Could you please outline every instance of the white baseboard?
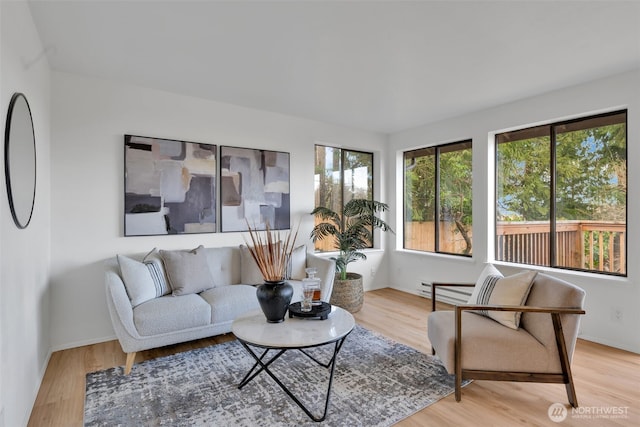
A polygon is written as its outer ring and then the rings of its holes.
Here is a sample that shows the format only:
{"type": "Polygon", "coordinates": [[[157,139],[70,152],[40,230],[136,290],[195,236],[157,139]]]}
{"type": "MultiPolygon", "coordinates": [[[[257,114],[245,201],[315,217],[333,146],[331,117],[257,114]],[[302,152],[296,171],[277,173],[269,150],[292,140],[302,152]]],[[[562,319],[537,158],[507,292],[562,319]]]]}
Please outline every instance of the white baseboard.
{"type": "MultiPolygon", "coordinates": [[[[22,425],[26,426],[29,424],[29,420],[39,392],[51,358],[53,351],[50,349],[48,352],[43,364],[40,368],[35,389],[32,393],[31,404],[28,411],[24,416],[24,421],[22,425]]],[[[1,420],[2,422],[5,420],[1,420]]]]}
{"type": "Polygon", "coordinates": [[[79,347],[96,344],[110,341],[118,339],[114,334],[110,336],[104,337],[86,340],[79,341],[53,346],[51,350],[53,352],[79,347]]]}
{"type": "Polygon", "coordinates": [[[587,335],[579,334],[577,338],[593,342],[607,346],[627,351],[638,354],[640,354],[640,348],[634,348],[628,345],[622,344],[618,342],[614,342],[606,339],[603,339],[599,337],[595,337],[587,335]]]}

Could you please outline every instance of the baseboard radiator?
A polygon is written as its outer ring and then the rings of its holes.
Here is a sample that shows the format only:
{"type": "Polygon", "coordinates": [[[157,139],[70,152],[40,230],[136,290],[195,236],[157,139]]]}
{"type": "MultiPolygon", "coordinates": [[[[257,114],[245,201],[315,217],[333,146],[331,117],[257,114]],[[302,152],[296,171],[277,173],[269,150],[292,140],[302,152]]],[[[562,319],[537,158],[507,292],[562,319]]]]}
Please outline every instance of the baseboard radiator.
{"type": "MultiPolygon", "coordinates": [[[[467,303],[473,289],[469,287],[464,288],[462,287],[438,287],[436,295],[437,301],[447,303],[453,305],[463,304],[467,303]]],[[[418,295],[431,299],[432,290],[431,287],[431,283],[426,281],[418,283],[418,295]]]]}

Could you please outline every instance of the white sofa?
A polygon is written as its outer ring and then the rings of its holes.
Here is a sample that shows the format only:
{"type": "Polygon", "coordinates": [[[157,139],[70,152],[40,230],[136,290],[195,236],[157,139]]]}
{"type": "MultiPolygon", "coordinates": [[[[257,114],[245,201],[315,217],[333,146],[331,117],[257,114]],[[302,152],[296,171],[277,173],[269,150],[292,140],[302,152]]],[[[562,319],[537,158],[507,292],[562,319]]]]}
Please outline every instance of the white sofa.
{"type": "MultiPolygon", "coordinates": [[[[129,374],[135,360],[135,352],[231,332],[231,322],[244,312],[259,309],[255,285],[262,283],[262,278],[246,247],[229,247],[205,248],[201,247],[192,250],[174,251],[153,251],[149,253],[114,257],[105,262],[105,279],[107,302],[114,330],[123,350],[128,355],[124,373],[129,374]],[[197,258],[207,266],[200,270],[190,263],[197,258]],[[184,258],[184,265],[174,263],[184,258]],[[191,283],[200,281],[190,289],[191,283]]],[[[328,302],[331,295],[335,273],[335,262],[306,252],[304,245],[294,249],[290,265],[288,282],[295,288],[292,302],[302,300],[302,280],[305,276],[304,269],[309,266],[317,269],[316,277],[321,278],[321,300],[328,302]]]]}

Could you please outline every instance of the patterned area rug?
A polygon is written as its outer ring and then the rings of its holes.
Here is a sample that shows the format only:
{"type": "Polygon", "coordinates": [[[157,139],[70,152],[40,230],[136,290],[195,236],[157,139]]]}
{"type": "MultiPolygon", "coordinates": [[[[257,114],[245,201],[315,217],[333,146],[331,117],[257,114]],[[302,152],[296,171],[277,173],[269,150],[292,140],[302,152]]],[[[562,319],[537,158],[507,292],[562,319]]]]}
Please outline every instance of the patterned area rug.
{"type": "MultiPolygon", "coordinates": [[[[328,414],[324,423],[314,423],[278,386],[266,373],[262,373],[240,391],[237,386],[253,364],[253,360],[239,342],[233,341],[135,364],[130,376],[124,376],[122,367],[86,374],[85,426],[157,426],[283,426],[390,426],[452,393],[454,386],[453,375],[448,375],[438,359],[381,336],[357,325],[345,342],[338,356],[328,414]]],[[[272,365],[272,370],[314,414],[322,414],[329,370],[318,366],[298,351],[288,351],[272,365]]],[[[329,361],[332,346],[307,350],[322,361],[329,361]]]]}

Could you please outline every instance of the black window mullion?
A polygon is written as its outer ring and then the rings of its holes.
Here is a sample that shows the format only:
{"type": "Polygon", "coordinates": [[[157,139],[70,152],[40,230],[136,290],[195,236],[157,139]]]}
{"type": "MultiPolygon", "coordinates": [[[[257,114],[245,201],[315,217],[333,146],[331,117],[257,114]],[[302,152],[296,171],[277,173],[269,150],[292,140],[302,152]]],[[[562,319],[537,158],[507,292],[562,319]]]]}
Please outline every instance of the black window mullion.
{"type": "Polygon", "coordinates": [[[440,242],[439,236],[440,232],[440,169],[439,156],[440,158],[440,147],[436,147],[434,159],[435,163],[435,190],[434,197],[435,195],[434,212],[434,237],[435,241],[434,244],[435,252],[438,253],[440,252],[439,242],[440,242]]]}
{"type": "Polygon", "coordinates": [[[499,208],[498,204],[499,186],[499,173],[498,171],[500,163],[499,162],[499,151],[498,147],[501,142],[499,137],[501,136],[497,134],[494,138],[494,177],[493,175],[494,181],[493,191],[494,193],[494,212],[493,219],[494,249],[494,260],[501,260],[500,253],[500,242],[497,231],[498,229],[498,218],[499,208]]]}
{"type": "Polygon", "coordinates": [[[551,267],[557,267],[557,260],[556,258],[557,254],[556,241],[557,237],[556,228],[556,204],[557,200],[556,193],[556,135],[555,126],[551,126],[550,129],[550,201],[549,225],[550,229],[549,252],[549,263],[551,267]]]}
{"type": "MultiPolygon", "coordinates": [[[[345,190],[344,186],[345,178],[345,150],[341,149],[340,152],[340,157],[341,161],[340,166],[340,188],[341,195],[340,213],[344,212],[345,200],[345,190]]],[[[341,219],[342,227],[344,228],[345,219],[343,215],[340,215],[341,219]]]]}

